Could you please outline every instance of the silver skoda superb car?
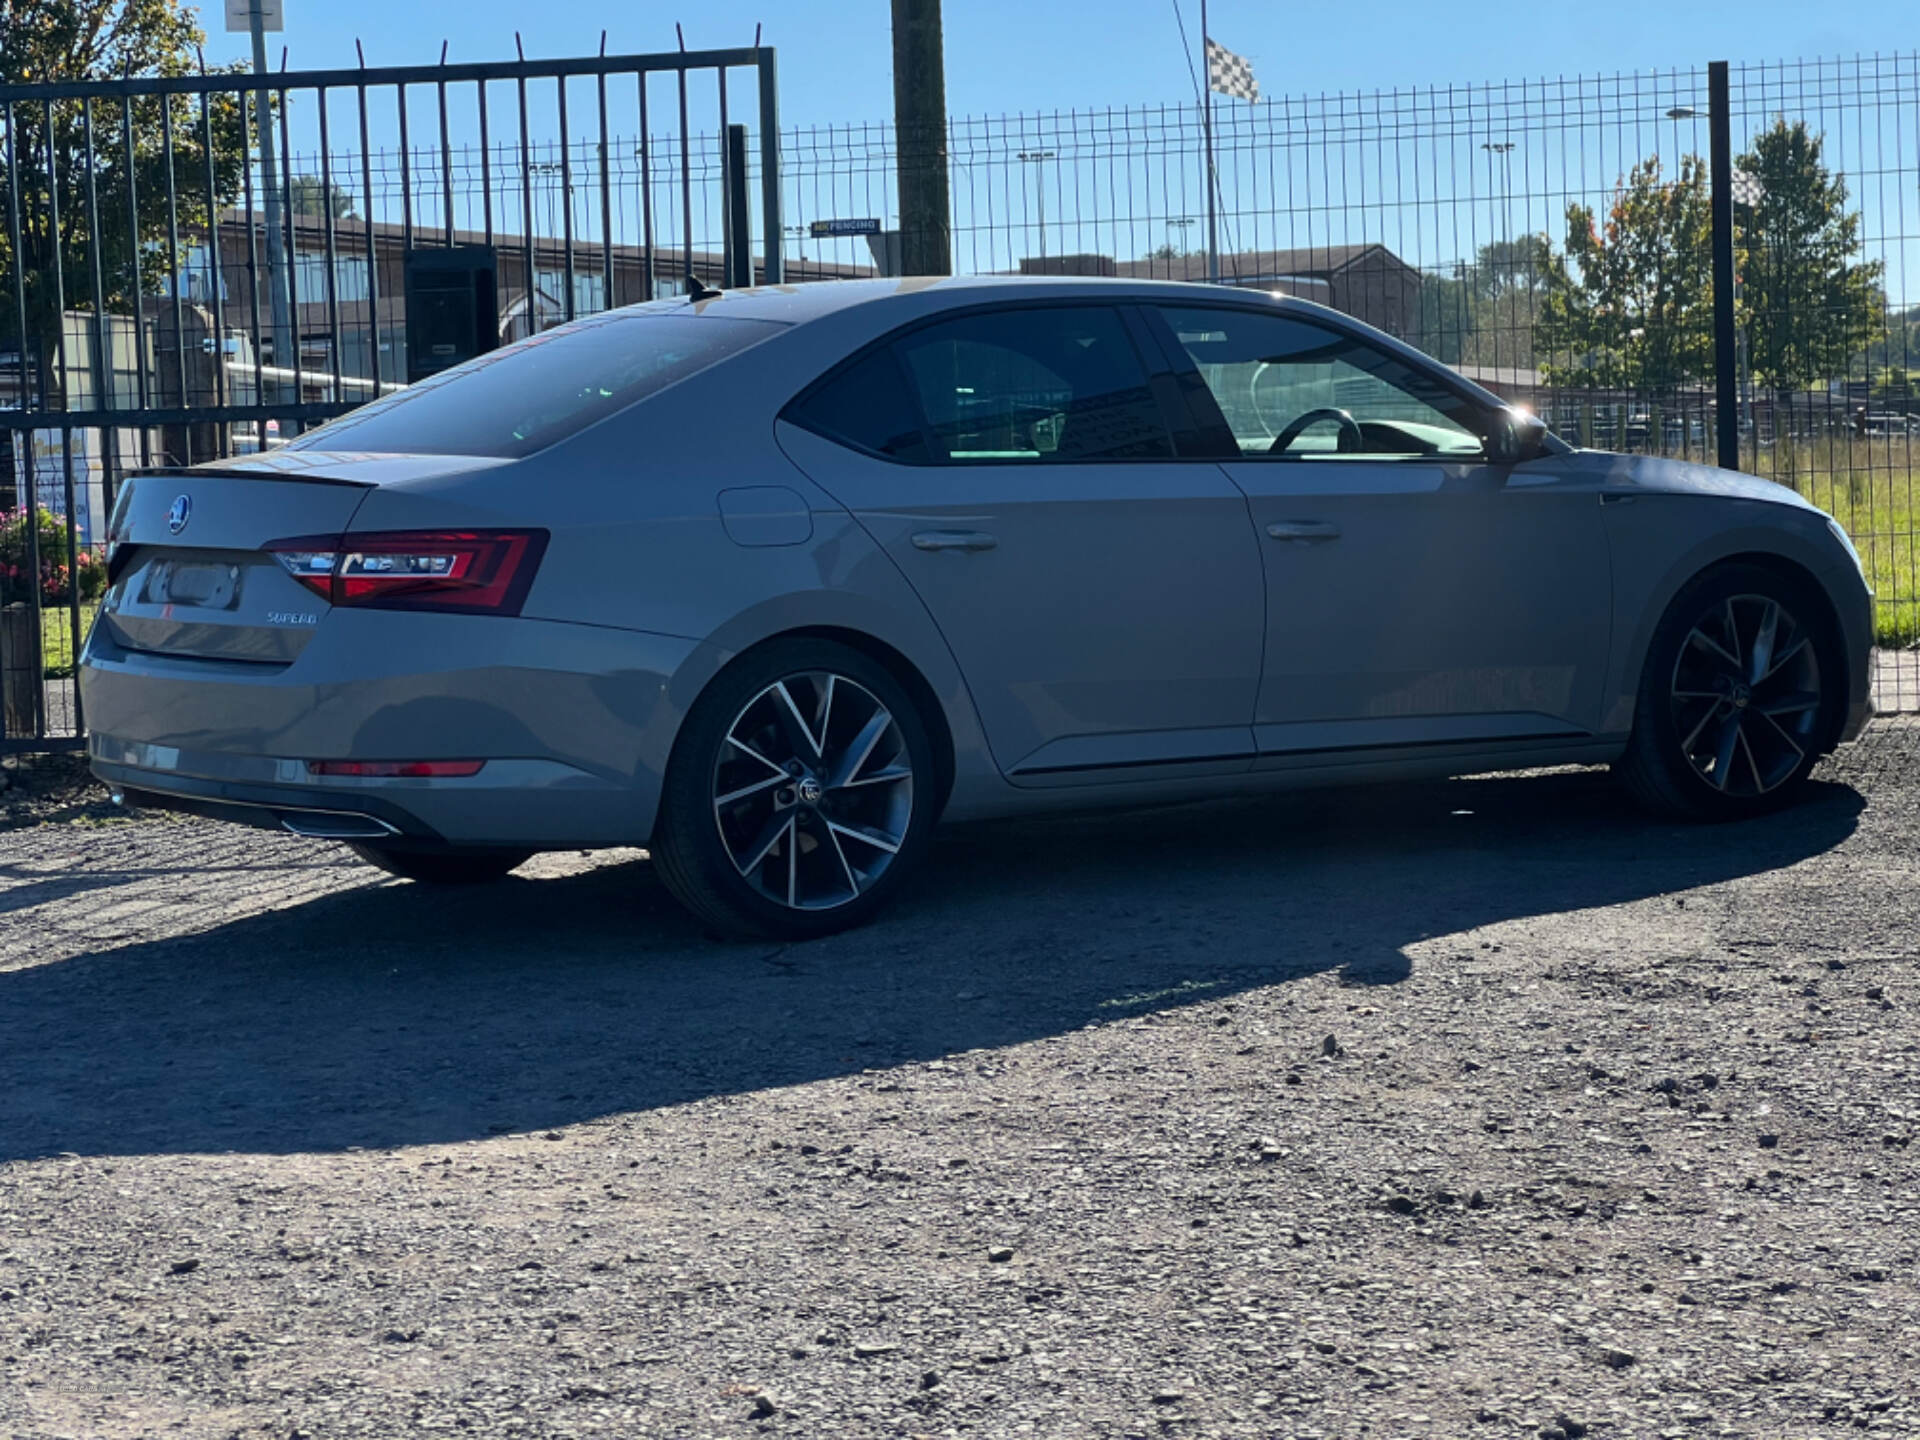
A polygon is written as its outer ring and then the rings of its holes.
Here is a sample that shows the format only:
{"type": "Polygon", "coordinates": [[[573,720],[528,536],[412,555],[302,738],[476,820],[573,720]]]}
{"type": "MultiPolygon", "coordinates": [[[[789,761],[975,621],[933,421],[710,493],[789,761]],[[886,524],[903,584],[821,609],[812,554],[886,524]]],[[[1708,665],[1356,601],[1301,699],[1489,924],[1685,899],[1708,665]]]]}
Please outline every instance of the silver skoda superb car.
{"type": "Polygon", "coordinates": [[[636,306],[553,330],[353,412],[274,454],[137,477],[111,521],[110,585],[81,675],[95,773],[124,796],[346,842],[372,864],[422,882],[491,880],[543,848],[645,845],[666,885],[711,927],[729,935],[812,936],[866,919],[898,888],[936,821],[1566,763],[1611,763],[1638,798],[1666,814],[1737,818],[1777,806],[1869,716],[1870,594],[1847,536],[1788,489],[1701,466],[1578,450],[1402,343],[1312,304],[1218,288],[1094,280],[901,280],[772,288],[636,306]]]}

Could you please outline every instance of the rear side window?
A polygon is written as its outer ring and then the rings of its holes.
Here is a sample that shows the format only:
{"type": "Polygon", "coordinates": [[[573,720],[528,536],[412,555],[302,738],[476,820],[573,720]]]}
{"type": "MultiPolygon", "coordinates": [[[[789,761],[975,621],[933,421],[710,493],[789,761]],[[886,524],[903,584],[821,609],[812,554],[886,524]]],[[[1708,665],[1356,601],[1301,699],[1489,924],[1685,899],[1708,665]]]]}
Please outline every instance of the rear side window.
{"type": "Polygon", "coordinates": [[[1145,373],[1119,314],[1105,307],[1074,306],[1000,311],[958,317],[907,332],[833,376],[790,411],[787,418],[832,439],[910,464],[1032,463],[1171,458],[1174,448],[1145,373]]]}
{"type": "Polygon", "coordinates": [[[896,356],[884,346],[845,369],[807,397],[787,415],[791,421],[828,438],[908,463],[926,463],[928,455],[918,410],[907,389],[896,356]]]}
{"type": "Polygon", "coordinates": [[[909,333],[897,345],[928,423],[938,463],[1053,462],[1172,457],[1171,439],[1148,386],[1146,373],[1117,313],[1101,306],[997,311],[966,316],[909,333]]]}
{"type": "Polygon", "coordinates": [[[519,458],[551,446],[604,418],[786,328],[777,323],[683,312],[612,312],[563,326],[478,358],[364,406],[300,438],[287,448],[519,458]]]}

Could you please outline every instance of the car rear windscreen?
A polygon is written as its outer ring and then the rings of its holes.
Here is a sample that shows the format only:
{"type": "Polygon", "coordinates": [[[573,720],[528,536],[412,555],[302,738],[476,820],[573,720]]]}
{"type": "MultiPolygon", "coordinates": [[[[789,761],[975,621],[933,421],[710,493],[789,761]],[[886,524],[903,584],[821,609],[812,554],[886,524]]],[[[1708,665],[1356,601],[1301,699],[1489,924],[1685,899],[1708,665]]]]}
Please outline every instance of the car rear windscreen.
{"type": "Polygon", "coordinates": [[[636,310],[598,315],[560,327],[483,356],[370,403],[301,437],[287,448],[519,458],[545,448],[642,399],[786,328],[783,324],[679,311],[636,310]]]}

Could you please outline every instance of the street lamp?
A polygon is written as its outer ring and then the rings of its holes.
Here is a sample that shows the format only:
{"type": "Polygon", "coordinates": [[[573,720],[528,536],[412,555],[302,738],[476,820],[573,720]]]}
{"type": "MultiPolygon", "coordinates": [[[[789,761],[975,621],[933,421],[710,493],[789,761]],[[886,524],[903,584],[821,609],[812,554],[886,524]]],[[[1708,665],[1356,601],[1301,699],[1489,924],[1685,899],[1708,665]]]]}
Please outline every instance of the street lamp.
{"type": "Polygon", "coordinates": [[[1512,221],[1511,208],[1511,155],[1517,144],[1510,140],[1490,141],[1481,143],[1481,148],[1489,153],[1490,182],[1492,178],[1493,157],[1497,155],[1501,162],[1501,198],[1508,237],[1511,238],[1512,221]]]}
{"type": "Polygon", "coordinates": [[[1480,148],[1489,153],[1490,171],[1493,156],[1499,156],[1502,164],[1503,181],[1507,195],[1510,199],[1510,155],[1516,147],[1516,142],[1507,140],[1482,142],[1480,148]]]}
{"type": "Polygon", "coordinates": [[[1193,217],[1177,217],[1167,220],[1166,227],[1169,233],[1169,248],[1172,248],[1174,232],[1178,232],[1179,239],[1178,254],[1183,258],[1190,253],[1187,244],[1187,233],[1195,223],[1193,217]]]}
{"type": "MultiPolygon", "coordinates": [[[[1039,232],[1039,257],[1043,262],[1046,257],[1046,249],[1044,199],[1044,177],[1036,171],[1037,178],[1036,189],[1037,217],[1039,232]]],[[[1017,158],[1022,162],[1038,166],[1057,157],[1055,150],[1019,151],[1017,158]]]]}

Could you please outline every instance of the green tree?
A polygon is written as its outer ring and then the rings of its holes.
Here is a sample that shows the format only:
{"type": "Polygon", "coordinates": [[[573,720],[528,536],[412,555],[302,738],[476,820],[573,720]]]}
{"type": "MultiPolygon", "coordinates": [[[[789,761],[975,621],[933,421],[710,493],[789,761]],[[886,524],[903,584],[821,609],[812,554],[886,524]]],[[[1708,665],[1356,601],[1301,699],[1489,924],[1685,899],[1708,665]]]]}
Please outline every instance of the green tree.
{"type": "Polygon", "coordinates": [[[355,198],[350,192],[337,184],[326,187],[318,176],[304,174],[293,177],[289,184],[289,214],[324,218],[330,211],[334,219],[354,218],[355,214],[355,198]]]}
{"type": "Polygon", "coordinates": [[[1920,304],[1888,313],[1880,336],[1866,347],[1863,358],[1865,367],[1874,371],[1890,368],[1920,370],[1920,304]]]}
{"type": "Polygon", "coordinates": [[[1850,374],[1863,368],[1871,378],[1873,399],[1892,404],[1898,409],[1920,413],[1920,305],[1887,313],[1882,336],[1867,346],[1858,363],[1850,366],[1850,374]]]}
{"type": "MultiPolygon", "coordinates": [[[[37,356],[42,399],[57,397],[63,382],[51,360],[63,310],[93,309],[93,260],[99,258],[102,303],[108,311],[130,313],[137,295],[154,296],[170,275],[168,194],[174,194],[173,220],[183,232],[206,234],[209,158],[216,208],[229,204],[240,189],[249,136],[247,115],[237,96],[210,96],[204,115],[199,96],[141,97],[124,108],[114,100],[17,101],[10,128],[0,119],[0,216],[18,207],[19,241],[17,254],[8,224],[0,224],[0,331],[37,356]],[[23,300],[27,334],[18,335],[23,300]],[[129,213],[129,181],[137,200],[129,213]],[[9,193],[15,172],[19,193],[9,193]]],[[[192,10],[178,0],[0,0],[0,84],[197,73],[203,36],[192,10]]]]}
{"type": "Polygon", "coordinates": [[[1712,369],[1710,209],[1705,166],[1696,155],[1682,158],[1677,178],[1667,180],[1657,155],[1638,162],[1615,192],[1603,224],[1591,208],[1577,203],[1567,206],[1565,254],[1548,257],[1535,344],[1550,383],[1659,392],[1706,376],[1712,369]]]}
{"type": "Polygon", "coordinates": [[[1469,267],[1463,260],[1444,270],[1422,273],[1418,300],[1417,344],[1428,354],[1449,366],[1461,363],[1466,345],[1475,330],[1476,310],[1465,275],[1469,267]]]}
{"type": "Polygon", "coordinates": [[[1551,243],[1545,235],[1525,234],[1481,246],[1472,261],[1456,262],[1448,272],[1423,276],[1420,298],[1422,347],[1446,364],[1531,368],[1535,358],[1534,337],[1552,258],[1551,243]]]}
{"type": "Polygon", "coordinates": [[[1759,180],[1763,198],[1742,218],[1743,308],[1748,329],[1750,362],[1756,379],[1778,392],[1802,390],[1848,374],[1851,359],[1886,334],[1882,262],[1859,259],[1861,215],[1850,207],[1845,177],[1833,174],[1822,161],[1823,137],[1810,132],[1804,121],[1778,118],[1736,163],[1759,180]]]}

